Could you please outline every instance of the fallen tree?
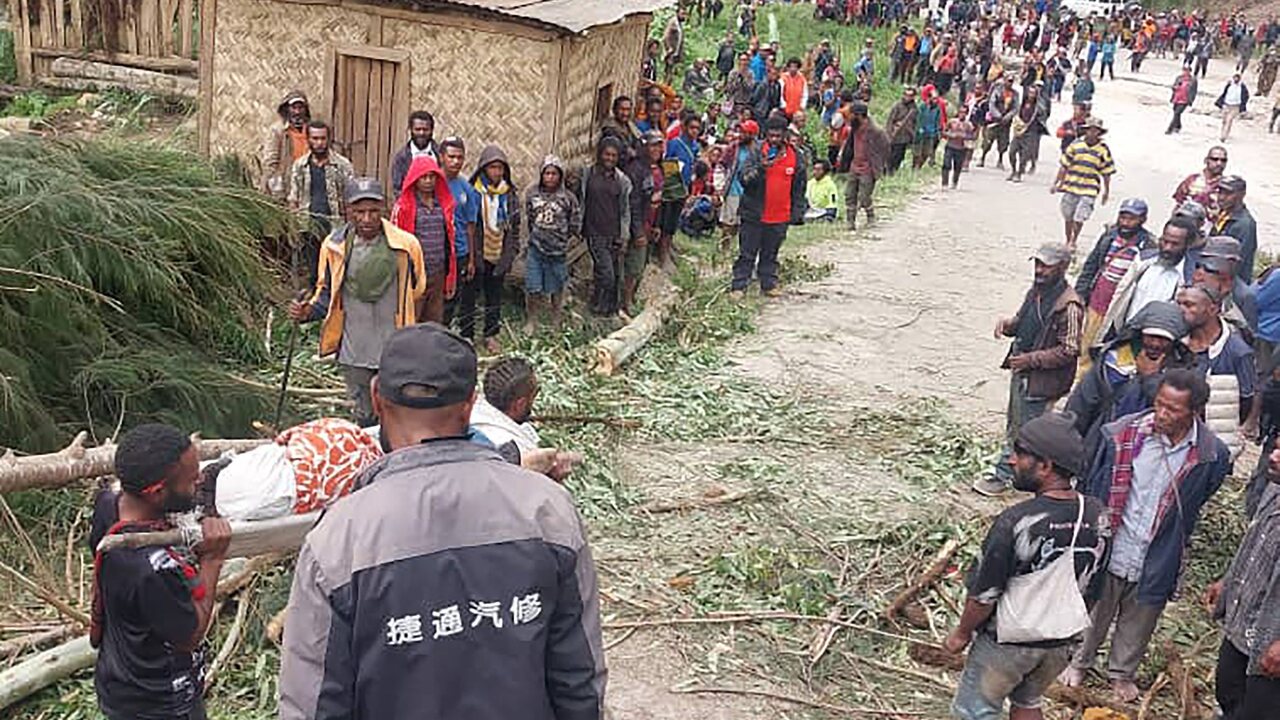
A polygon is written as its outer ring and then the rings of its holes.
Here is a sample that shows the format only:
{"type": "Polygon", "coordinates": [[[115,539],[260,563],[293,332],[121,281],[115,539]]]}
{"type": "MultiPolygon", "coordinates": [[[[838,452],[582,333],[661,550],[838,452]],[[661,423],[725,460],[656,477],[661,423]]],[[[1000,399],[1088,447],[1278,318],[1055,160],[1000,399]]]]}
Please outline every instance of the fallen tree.
{"type": "MultiPolygon", "coordinates": [[[[25,456],[19,456],[10,451],[0,458],[0,494],[36,488],[53,488],[73,482],[112,474],[116,447],[110,443],[86,449],[87,432],[81,431],[66,448],[55,453],[25,456]]],[[[271,442],[266,439],[207,440],[193,437],[201,460],[213,459],[227,451],[243,451],[271,442]]]]}
{"type": "Polygon", "coordinates": [[[678,298],[678,293],[675,287],[668,284],[661,291],[649,298],[644,309],[630,323],[596,342],[594,350],[594,367],[596,372],[606,376],[615,374],[625,362],[656,334],[678,298]]]}
{"type": "MultiPolygon", "coordinates": [[[[55,683],[91,666],[96,661],[96,650],[91,647],[88,636],[82,636],[39,653],[7,669],[0,673],[0,711],[55,683]]],[[[278,556],[262,556],[247,560],[231,560],[224,567],[217,589],[218,598],[232,594],[244,588],[255,575],[278,560],[278,556]]]]}

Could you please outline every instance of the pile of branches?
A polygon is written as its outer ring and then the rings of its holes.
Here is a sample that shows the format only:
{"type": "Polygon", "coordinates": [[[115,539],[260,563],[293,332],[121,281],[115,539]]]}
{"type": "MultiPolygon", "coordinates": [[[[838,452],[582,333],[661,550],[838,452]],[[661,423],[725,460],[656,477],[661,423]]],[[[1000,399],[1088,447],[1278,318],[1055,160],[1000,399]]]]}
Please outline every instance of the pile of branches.
{"type": "Polygon", "coordinates": [[[232,380],[227,370],[265,360],[263,341],[251,331],[253,317],[279,289],[278,279],[258,254],[262,238],[284,226],[282,211],[250,188],[233,168],[216,165],[196,155],[163,146],[110,140],[83,141],[12,139],[0,145],[0,275],[0,435],[0,445],[32,451],[57,449],[73,431],[86,426],[108,437],[118,425],[159,420],[197,428],[209,434],[241,434],[269,402],[268,393],[232,380]]]}

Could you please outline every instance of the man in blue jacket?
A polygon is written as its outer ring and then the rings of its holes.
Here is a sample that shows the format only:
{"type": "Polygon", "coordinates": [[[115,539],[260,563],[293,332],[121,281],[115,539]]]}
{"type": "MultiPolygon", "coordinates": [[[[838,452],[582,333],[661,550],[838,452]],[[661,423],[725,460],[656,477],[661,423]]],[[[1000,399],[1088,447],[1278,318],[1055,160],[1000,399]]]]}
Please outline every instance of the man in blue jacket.
{"type": "Polygon", "coordinates": [[[1208,400],[1209,387],[1203,375],[1193,370],[1177,369],[1167,371],[1157,391],[1152,410],[1123,417],[1105,426],[1100,450],[1080,490],[1103,501],[1109,507],[1114,535],[1111,554],[1100,597],[1091,612],[1092,625],[1060,681],[1067,686],[1080,686],[1114,620],[1116,629],[1112,639],[1108,673],[1116,699],[1126,703],[1137,699],[1136,673],[1165,606],[1175,592],[1187,547],[1203,506],[1215,494],[1232,468],[1228,449],[1199,418],[1208,400]]]}

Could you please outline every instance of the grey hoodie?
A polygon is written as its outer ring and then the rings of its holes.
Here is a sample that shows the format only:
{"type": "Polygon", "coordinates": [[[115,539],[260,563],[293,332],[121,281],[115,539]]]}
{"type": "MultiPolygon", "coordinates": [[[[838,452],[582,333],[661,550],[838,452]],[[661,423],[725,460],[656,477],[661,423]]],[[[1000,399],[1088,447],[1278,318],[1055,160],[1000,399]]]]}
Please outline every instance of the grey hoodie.
{"type": "Polygon", "coordinates": [[[540,166],[539,175],[525,195],[525,214],[528,224],[529,243],[546,257],[561,258],[566,254],[571,236],[580,234],[582,221],[581,203],[577,197],[566,188],[564,164],[556,155],[548,155],[540,166]],[[543,188],[541,178],[543,171],[552,166],[560,171],[560,181],[554,190],[548,191],[543,188]]]}

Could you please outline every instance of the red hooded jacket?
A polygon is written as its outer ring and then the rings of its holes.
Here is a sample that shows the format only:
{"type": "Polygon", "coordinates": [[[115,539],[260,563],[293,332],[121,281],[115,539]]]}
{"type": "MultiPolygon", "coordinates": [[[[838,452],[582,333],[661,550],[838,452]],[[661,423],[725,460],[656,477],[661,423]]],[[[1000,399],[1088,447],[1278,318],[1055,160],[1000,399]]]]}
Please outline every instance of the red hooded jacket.
{"type": "Polygon", "coordinates": [[[433,159],[428,156],[414,158],[405,178],[392,212],[392,220],[396,226],[415,235],[416,217],[418,204],[415,183],[424,176],[430,174],[435,177],[435,198],[441,209],[445,220],[447,243],[447,269],[445,281],[445,297],[451,296],[455,290],[457,275],[457,265],[454,218],[454,200],[443,171],[433,159]]]}

